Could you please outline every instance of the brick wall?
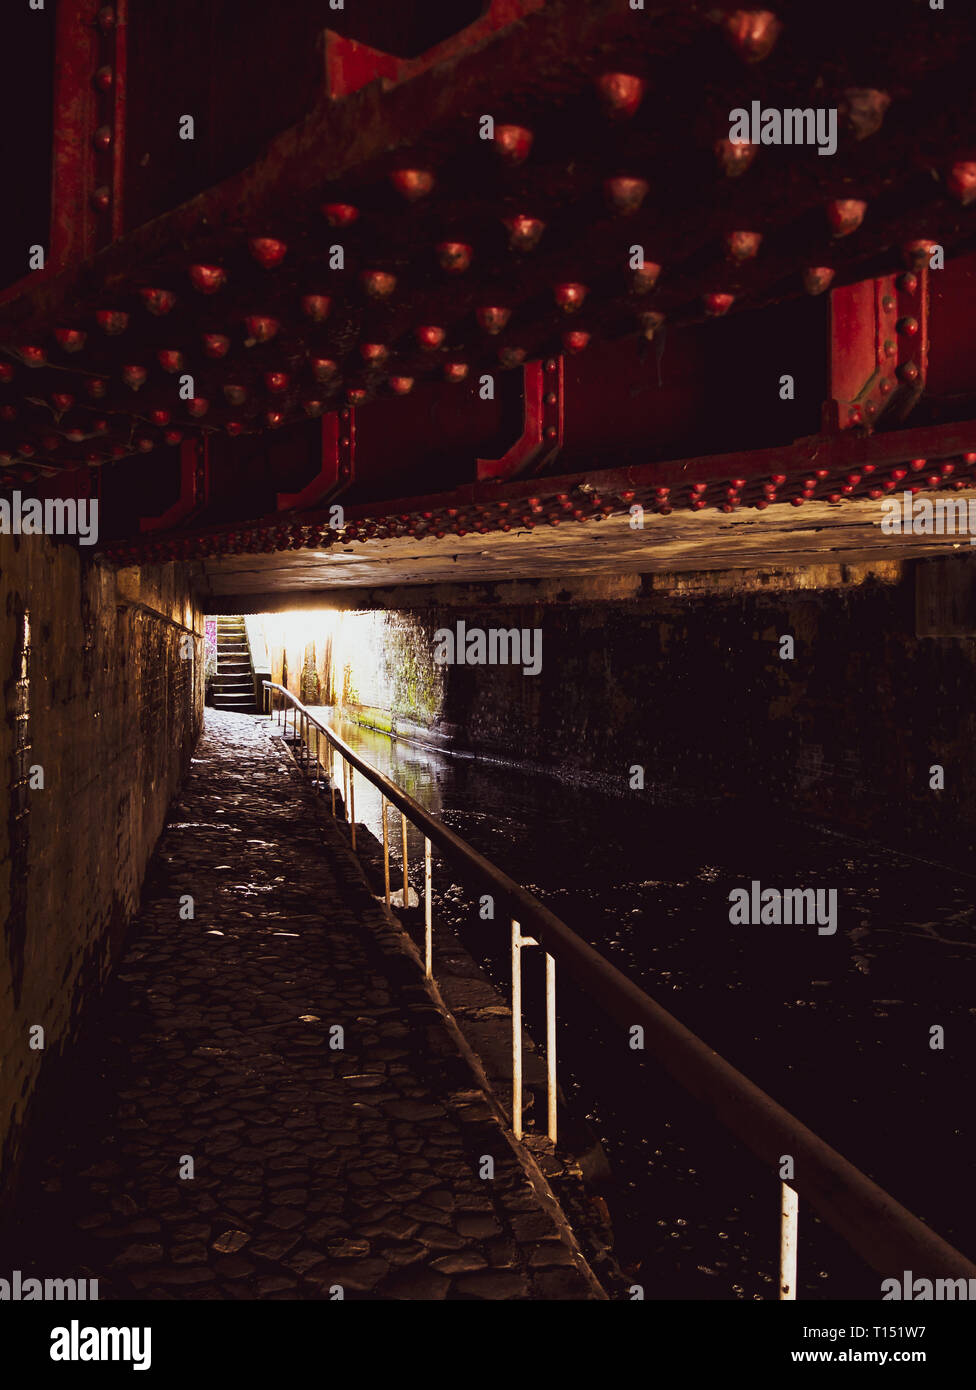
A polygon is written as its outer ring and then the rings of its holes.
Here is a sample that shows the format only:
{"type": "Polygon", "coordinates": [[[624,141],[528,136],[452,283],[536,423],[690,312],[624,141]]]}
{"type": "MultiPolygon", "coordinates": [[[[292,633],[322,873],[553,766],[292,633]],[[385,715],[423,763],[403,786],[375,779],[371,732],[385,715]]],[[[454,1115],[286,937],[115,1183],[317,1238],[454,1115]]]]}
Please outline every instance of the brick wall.
{"type": "Polygon", "coordinates": [[[104,981],[138,901],[145,868],[201,726],[204,676],[202,617],[170,569],[114,571],[72,547],[47,538],[0,536],[0,668],[5,715],[0,724],[0,919],[4,929],[0,956],[0,1187],[9,1192],[32,1100],[75,1035],[82,1006],[104,981]],[[32,1027],[44,1028],[43,1048],[31,1047],[32,1027]]]}

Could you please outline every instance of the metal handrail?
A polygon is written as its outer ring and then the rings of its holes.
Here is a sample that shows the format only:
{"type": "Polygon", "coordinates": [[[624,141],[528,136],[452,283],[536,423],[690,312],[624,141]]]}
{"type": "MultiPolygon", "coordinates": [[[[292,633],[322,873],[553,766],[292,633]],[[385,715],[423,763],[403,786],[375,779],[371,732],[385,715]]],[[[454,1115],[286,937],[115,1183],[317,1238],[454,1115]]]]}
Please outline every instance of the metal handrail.
{"type": "Polygon", "coordinates": [[[521,1130],[521,1024],[515,1010],[520,1000],[519,948],[540,943],[547,951],[547,1017],[550,1137],[555,1139],[554,967],[557,960],[588,995],[626,1029],[642,1026],[645,1048],[675,1081],[706,1106],[734,1136],[779,1175],[785,1156],[793,1158],[793,1176],[781,1185],[780,1298],[795,1298],[797,1194],[802,1195],[868,1265],[888,1277],[907,1271],[926,1278],[976,1278],[975,1265],[684,1026],[533,896],[364,760],[284,686],[265,679],[272,714],[277,691],[291,703],[295,729],[299,716],[305,730],[313,726],[350,769],[356,769],[382,792],[387,903],[390,895],[385,800],[399,808],[404,831],[404,906],[408,905],[405,825],[408,818],[426,837],[427,976],[431,975],[430,844],[436,844],[450,859],[488,883],[512,919],[513,975],[513,1122],[517,1135],[521,1130]],[[528,927],[535,936],[521,937],[521,928],[528,927]]]}

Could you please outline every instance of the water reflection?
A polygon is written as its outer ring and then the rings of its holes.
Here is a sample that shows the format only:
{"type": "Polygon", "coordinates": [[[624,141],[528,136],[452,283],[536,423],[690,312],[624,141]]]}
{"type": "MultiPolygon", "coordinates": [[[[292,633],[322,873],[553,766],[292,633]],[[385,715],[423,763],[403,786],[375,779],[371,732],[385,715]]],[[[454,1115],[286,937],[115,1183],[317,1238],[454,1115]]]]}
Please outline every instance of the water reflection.
{"type": "MultiPolygon", "coordinates": [[[[336,729],[363,757],[528,889],[721,1053],[956,1245],[976,1249],[976,1212],[958,1197],[969,1189],[974,1133],[968,1105],[971,1045],[976,1021],[976,943],[972,877],[885,852],[746,803],[681,809],[599,794],[520,767],[445,755],[340,720],[336,729]],[[836,936],[820,936],[815,927],[730,926],[728,894],[756,879],[765,886],[837,889],[840,912],[836,936]],[[935,1053],[927,1045],[932,1024],[946,1028],[947,1049],[935,1053]]],[[[614,1168],[609,1200],[622,1256],[648,1288],[648,1297],[775,1297],[776,1174],[764,1174],[622,1037],[567,980],[559,980],[561,1081],[602,1137],[614,1168]]],[[[801,1297],[879,1297],[879,1281],[801,1206],[801,1297]]],[[[435,861],[435,904],[507,993],[508,923],[480,921],[471,896],[435,861]]],[[[380,794],[356,777],[356,815],[381,839],[380,794]]],[[[526,982],[528,1026],[541,1038],[540,987],[532,980],[530,952],[526,982]]],[[[422,889],[423,836],[410,832],[411,883],[422,889]]],[[[390,839],[398,863],[399,832],[390,839]]]]}

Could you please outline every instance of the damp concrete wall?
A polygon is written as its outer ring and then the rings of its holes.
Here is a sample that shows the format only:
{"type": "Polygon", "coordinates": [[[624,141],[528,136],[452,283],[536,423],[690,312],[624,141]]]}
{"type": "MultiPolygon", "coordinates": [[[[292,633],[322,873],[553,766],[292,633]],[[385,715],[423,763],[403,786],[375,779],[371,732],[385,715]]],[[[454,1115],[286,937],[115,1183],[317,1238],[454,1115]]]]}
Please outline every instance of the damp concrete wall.
{"type": "Polygon", "coordinates": [[[758,810],[784,808],[890,844],[971,847],[976,816],[976,571],[969,557],[865,565],[631,577],[614,598],[589,597],[585,581],[561,593],[526,581],[513,602],[512,587],[438,590],[392,612],[343,613],[335,636],[345,714],[398,735],[544,767],[630,795],[693,803],[742,797],[758,810]],[[516,665],[436,664],[437,631],[454,630],[460,620],[471,628],[541,631],[542,669],[533,676],[516,665]]]}
{"type": "Polygon", "coordinates": [[[30,1106],[56,1070],[58,1059],[74,1040],[82,1008],[100,988],[116,956],[128,922],[138,904],[145,868],[201,727],[204,683],[203,618],[169,567],[115,571],[69,545],[44,537],[0,536],[0,635],[4,713],[0,729],[3,787],[0,815],[0,918],[4,928],[0,958],[0,1190],[8,1195],[22,1150],[30,1106]]]}

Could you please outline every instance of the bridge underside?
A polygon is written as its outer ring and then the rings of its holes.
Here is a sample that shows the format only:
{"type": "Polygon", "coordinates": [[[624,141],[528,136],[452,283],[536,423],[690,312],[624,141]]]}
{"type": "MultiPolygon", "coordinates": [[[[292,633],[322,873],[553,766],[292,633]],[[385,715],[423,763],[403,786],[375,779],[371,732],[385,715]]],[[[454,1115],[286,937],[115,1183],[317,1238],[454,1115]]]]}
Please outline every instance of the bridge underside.
{"type": "Polygon", "coordinates": [[[291,1297],[530,1298],[668,1297],[672,1266],[695,1298],[817,1294],[822,1260],[847,1292],[877,1298],[877,1273],[972,1268],[971,1137],[959,1113],[976,1022],[970,861],[976,844],[976,349],[976,23],[963,6],[902,1],[460,0],[453,6],[202,0],[54,0],[0,19],[0,125],[12,135],[0,234],[0,761],[6,770],[0,818],[0,1222],[32,1173],[18,1237],[25,1261],[77,1259],[126,1297],[291,1297]],[[530,995],[548,1007],[568,959],[582,1039],[561,1094],[528,1044],[529,1143],[517,1134],[513,965],[538,944],[530,995]],[[437,861],[438,990],[427,982],[428,839],[459,825],[475,857],[506,859],[470,901],[437,861]],[[833,931],[733,920],[730,893],[809,882],[840,903],[833,931]],[[403,788],[430,799],[400,886],[401,937],[382,860],[403,788]],[[773,1256],[776,1194],[800,1193],[812,1251],[798,1281],[773,1256]],[[323,710],[392,771],[323,765],[323,710]],[[727,1043],[742,1070],[832,1139],[838,1115],[847,1166],[711,1052],[727,1043]],[[481,1201],[472,1166],[504,1142],[497,1196],[481,1201]],[[507,874],[548,894],[530,938],[507,874]],[[716,1115],[734,1136],[707,1174],[697,1158],[716,1115]],[[589,1016],[628,1028],[630,1002],[646,1012],[648,1052],[589,1016]],[[869,1172],[963,1252],[946,1247],[859,1171],[869,1172]],[[544,1132],[555,1110],[578,1125],[560,1152],[544,1132]],[[176,1166],[209,1143],[192,1197],[176,1166]],[[326,1041],[333,1019],[357,1036],[348,1053],[326,1041]],[[650,1175],[664,1217],[632,1196],[650,1175]],[[795,1138],[810,1165],[778,1171],[795,1138]],[[93,1076],[95,1133],[79,1139],[93,1076]],[[55,1096],[74,1116],[64,1154],[55,1096]],[[614,1216],[627,1257],[610,1258],[614,1216]]]}

